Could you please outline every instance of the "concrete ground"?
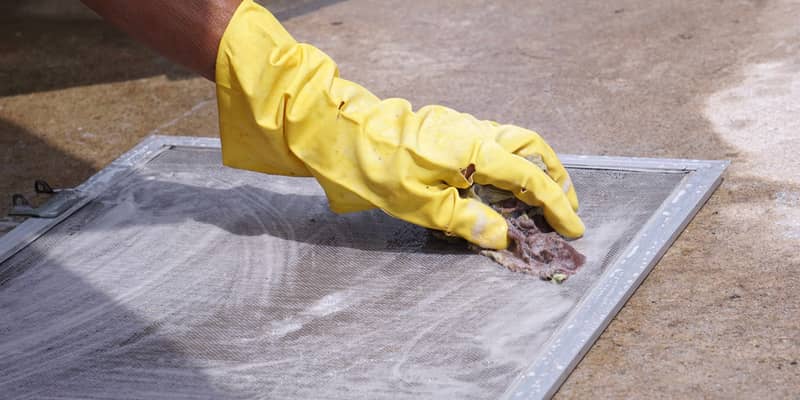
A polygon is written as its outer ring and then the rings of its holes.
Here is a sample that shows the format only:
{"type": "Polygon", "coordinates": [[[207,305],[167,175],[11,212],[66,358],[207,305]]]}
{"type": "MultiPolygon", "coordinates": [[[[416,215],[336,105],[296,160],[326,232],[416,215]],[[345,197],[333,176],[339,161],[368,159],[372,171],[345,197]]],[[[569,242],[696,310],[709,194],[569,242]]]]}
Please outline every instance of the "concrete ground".
{"type": "MultiPolygon", "coordinates": [[[[559,398],[614,397],[659,398],[798,398],[800,391],[800,166],[800,27],[800,4],[796,0],[712,1],[488,1],[273,1],[271,5],[298,39],[317,45],[338,60],[343,77],[362,83],[379,95],[405,97],[418,106],[437,102],[486,118],[537,129],[561,153],[726,159],[734,161],[722,186],[684,232],[563,386],[559,398]]],[[[54,13],[39,0],[0,11],[0,159],[0,200],[15,192],[30,193],[33,179],[43,178],[58,186],[75,186],[150,133],[217,136],[214,86],[150,53],[74,6],[54,13]]],[[[0,215],[5,215],[8,200],[0,201],[0,215]]]]}

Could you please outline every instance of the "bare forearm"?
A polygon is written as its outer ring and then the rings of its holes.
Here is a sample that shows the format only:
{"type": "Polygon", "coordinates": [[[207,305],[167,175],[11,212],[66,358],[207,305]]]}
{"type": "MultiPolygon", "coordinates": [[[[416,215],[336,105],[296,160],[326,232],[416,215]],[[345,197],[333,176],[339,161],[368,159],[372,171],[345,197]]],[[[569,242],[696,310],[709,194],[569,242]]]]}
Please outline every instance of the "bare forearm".
{"type": "Polygon", "coordinates": [[[125,0],[82,0],[84,4],[91,8],[110,23],[174,61],[181,64],[211,80],[214,80],[215,64],[218,46],[223,33],[230,19],[241,0],[139,0],[135,1],[125,0]]]}

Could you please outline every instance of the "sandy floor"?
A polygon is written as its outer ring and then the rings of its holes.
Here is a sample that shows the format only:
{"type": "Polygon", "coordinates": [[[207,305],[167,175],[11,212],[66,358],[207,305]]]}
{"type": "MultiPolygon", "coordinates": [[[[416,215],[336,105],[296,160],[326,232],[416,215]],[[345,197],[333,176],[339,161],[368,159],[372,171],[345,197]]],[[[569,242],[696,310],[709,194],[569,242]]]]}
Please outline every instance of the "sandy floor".
{"type": "MultiPolygon", "coordinates": [[[[675,244],[564,385],[559,398],[632,397],[793,398],[800,393],[800,187],[800,78],[800,3],[793,1],[692,2],[688,1],[539,2],[535,6],[523,1],[387,1],[349,0],[319,8],[320,1],[305,1],[295,13],[285,0],[274,5],[297,38],[317,45],[338,60],[343,76],[363,84],[382,96],[406,97],[417,106],[438,102],[482,117],[531,127],[542,133],[560,153],[727,159],[734,161],[723,185],[675,244]]],[[[60,187],[77,184],[150,133],[216,136],[217,132],[213,86],[153,55],[84,13],[72,10],[62,19],[40,10],[22,10],[0,22],[0,200],[15,192],[30,193],[33,179],[43,178],[60,187]]],[[[0,215],[6,214],[8,200],[1,200],[0,215]]]]}

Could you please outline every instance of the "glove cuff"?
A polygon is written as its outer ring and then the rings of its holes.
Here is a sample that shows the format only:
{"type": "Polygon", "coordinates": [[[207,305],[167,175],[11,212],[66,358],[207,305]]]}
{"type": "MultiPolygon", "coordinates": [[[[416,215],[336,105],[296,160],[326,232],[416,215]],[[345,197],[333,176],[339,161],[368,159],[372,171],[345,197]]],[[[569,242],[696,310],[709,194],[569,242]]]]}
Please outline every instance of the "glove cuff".
{"type": "Polygon", "coordinates": [[[293,64],[289,58],[298,44],[270,12],[251,0],[244,0],[236,10],[221,39],[217,55],[215,76],[223,163],[231,167],[266,173],[296,176],[310,176],[305,164],[290,151],[285,138],[284,126],[285,98],[281,95],[283,79],[287,79],[286,64],[293,64]]]}
{"type": "Polygon", "coordinates": [[[272,60],[272,56],[287,53],[290,48],[298,44],[272,13],[252,0],[243,0],[235,11],[220,41],[216,62],[216,74],[215,79],[217,86],[232,88],[248,86],[248,81],[238,81],[243,78],[257,78],[251,74],[241,74],[241,66],[259,65],[272,60]]]}

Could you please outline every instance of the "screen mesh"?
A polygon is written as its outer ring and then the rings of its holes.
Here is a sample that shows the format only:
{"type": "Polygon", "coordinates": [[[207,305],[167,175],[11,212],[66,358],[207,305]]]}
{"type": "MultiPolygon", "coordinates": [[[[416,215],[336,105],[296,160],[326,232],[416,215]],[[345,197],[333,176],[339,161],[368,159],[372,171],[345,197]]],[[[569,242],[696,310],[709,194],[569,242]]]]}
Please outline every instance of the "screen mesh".
{"type": "Polygon", "coordinates": [[[570,170],[581,201],[587,235],[573,244],[589,258],[584,269],[561,285],[507,271],[486,258],[467,252],[464,244],[442,243],[424,230],[375,211],[341,215],[330,213],[322,190],[310,179],[269,176],[221,167],[219,150],[172,148],[113,185],[99,197],[0,266],[0,392],[7,398],[233,398],[486,398],[500,396],[515,377],[536,358],[537,352],[600,274],[679,183],[683,174],[579,169],[570,170]]]}

